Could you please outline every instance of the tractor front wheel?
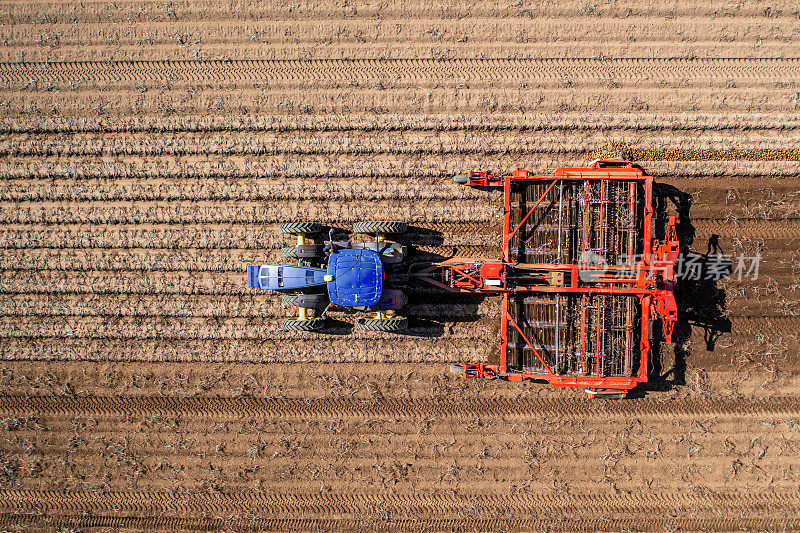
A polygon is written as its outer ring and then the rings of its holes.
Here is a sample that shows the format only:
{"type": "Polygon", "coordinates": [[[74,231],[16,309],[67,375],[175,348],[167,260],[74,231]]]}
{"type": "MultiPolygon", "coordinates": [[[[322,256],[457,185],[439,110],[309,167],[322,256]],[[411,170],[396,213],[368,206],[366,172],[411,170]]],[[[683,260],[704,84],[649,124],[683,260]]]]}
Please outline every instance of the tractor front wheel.
{"type": "Polygon", "coordinates": [[[354,329],[365,331],[401,332],[408,330],[408,322],[407,318],[372,319],[362,319],[357,320],[354,325],[354,329]]]}
{"type": "Polygon", "coordinates": [[[283,329],[287,331],[319,331],[323,329],[325,325],[325,318],[314,318],[312,319],[301,320],[293,319],[284,319],[282,325],[283,329]]]}

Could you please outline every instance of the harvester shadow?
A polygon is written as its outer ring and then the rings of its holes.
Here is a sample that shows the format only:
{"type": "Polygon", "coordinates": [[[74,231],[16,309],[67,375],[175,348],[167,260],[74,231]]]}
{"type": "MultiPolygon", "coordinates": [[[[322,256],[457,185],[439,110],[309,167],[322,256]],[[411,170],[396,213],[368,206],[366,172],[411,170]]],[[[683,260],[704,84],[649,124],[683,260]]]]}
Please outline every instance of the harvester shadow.
{"type": "Polygon", "coordinates": [[[703,330],[707,351],[714,351],[717,339],[722,335],[731,332],[732,324],[725,314],[726,306],[726,291],[718,287],[719,281],[731,274],[732,265],[721,249],[718,235],[712,235],[708,242],[705,254],[691,250],[695,240],[695,231],[690,215],[692,196],[669,184],[653,183],[654,205],[654,238],[663,240],[666,232],[668,217],[674,214],[676,218],[676,231],[680,246],[680,254],[675,267],[675,281],[673,290],[678,310],[678,319],[673,331],[673,345],[671,366],[664,348],[665,337],[660,321],[654,321],[652,330],[647,385],[634,392],[642,395],[647,391],[664,391],[686,384],[686,360],[691,354],[687,346],[695,327],[703,330]]]}
{"type": "Polygon", "coordinates": [[[450,332],[460,324],[477,322],[482,318],[479,312],[479,308],[485,297],[481,294],[469,294],[453,293],[445,291],[430,291],[420,292],[410,291],[406,315],[409,319],[409,331],[403,334],[410,336],[423,337],[442,337],[446,332],[450,332]]]}

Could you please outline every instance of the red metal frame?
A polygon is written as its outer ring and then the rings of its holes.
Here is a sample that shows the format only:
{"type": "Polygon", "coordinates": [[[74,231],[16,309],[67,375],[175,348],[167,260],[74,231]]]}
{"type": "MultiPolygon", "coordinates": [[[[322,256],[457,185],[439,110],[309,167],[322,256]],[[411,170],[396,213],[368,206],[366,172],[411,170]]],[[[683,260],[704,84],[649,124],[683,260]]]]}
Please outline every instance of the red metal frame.
{"type": "MultiPolygon", "coordinates": [[[[555,386],[584,387],[591,394],[601,393],[610,389],[624,396],[627,391],[647,381],[648,357],[649,353],[648,328],[649,322],[660,317],[667,342],[671,342],[673,328],[677,318],[677,308],[673,293],[673,267],[679,252],[674,216],[669,218],[664,243],[652,240],[652,178],[628,161],[594,161],[588,168],[560,168],[548,176],[536,176],[522,170],[509,175],[487,172],[469,172],[466,185],[474,187],[503,187],[504,193],[502,256],[500,260],[482,259],[451,259],[416,275],[436,285],[454,291],[502,292],[501,325],[501,354],[499,364],[463,364],[463,378],[505,379],[521,382],[525,378],[546,380],[555,386]],[[628,213],[634,213],[634,193],[638,183],[642,188],[642,256],[634,265],[605,265],[601,267],[604,273],[588,281],[579,278],[579,269],[592,269],[592,266],[560,263],[511,263],[510,243],[515,235],[557,184],[568,181],[572,183],[584,182],[583,250],[588,250],[589,220],[589,183],[599,182],[601,203],[613,180],[616,187],[627,182],[630,201],[628,213]],[[606,333],[601,319],[608,310],[607,305],[581,306],[581,375],[560,373],[549,366],[509,312],[509,294],[579,294],[585,304],[589,297],[604,303],[608,300],[603,296],[631,296],[625,300],[627,321],[633,322],[633,299],[638,300],[640,308],[639,357],[638,371],[634,376],[631,368],[625,368],[626,375],[607,376],[590,374],[586,371],[588,358],[593,357],[595,374],[599,374],[600,363],[603,353],[586,354],[588,311],[594,311],[595,345],[606,333]],[[512,224],[511,187],[516,180],[546,180],[550,183],[519,223],[512,224]],[[528,373],[510,370],[507,359],[509,331],[516,331],[547,371],[528,373]],[[498,279],[484,279],[484,272],[491,272],[498,279]],[[525,275],[515,276],[511,272],[523,271],[525,275]]],[[[635,248],[633,231],[629,231],[627,245],[629,257],[635,248]]],[[[630,339],[626,343],[626,362],[631,360],[631,344],[630,339]]],[[[598,242],[604,242],[603,225],[598,228],[598,242]]],[[[625,338],[632,339],[630,330],[625,338]]],[[[601,218],[607,212],[601,209],[601,218]]]]}

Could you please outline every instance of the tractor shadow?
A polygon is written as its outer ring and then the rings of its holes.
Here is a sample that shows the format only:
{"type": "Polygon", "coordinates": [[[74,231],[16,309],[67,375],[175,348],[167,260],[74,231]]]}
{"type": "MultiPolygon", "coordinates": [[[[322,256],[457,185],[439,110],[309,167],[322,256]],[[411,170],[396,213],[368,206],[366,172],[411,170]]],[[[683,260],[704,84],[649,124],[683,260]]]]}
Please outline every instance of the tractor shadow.
{"type": "Polygon", "coordinates": [[[688,347],[694,328],[703,330],[706,350],[713,352],[720,336],[731,332],[732,322],[726,315],[726,291],[719,287],[719,282],[732,273],[732,263],[720,246],[718,235],[712,235],[706,244],[705,254],[693,248],[695,244],[695,231],[690,214],[692,199],[691,195],[673,186],[661,183],[653,183],[654,207],[654,238],[664,240],[669,216],[676,215],[676,231],[680,246],[680,254],[675,267],[675,283],[673,289],[678,309],[678,320],[674,327],[672,351],[666,346],[661,321],[652,322],[648,375],[648,384],[634,391],[634,395],[642,396],[648,391],[666,391],[686,384],[686,360],[692,355],[688,347]]]}
{"type": "Polygon", "coordinates": [[[413,282],[407,274],[414,270],[421,270],[458,255],[455,247],[448,251],[444,246],[444,235],[436,230],[410,225],[405,234],[397,236],[396,241],[407,246],[409,253],[408,273],[404,276],[407,288],[408,303],[403,314],[409,318],[409,330],[401,335],[428,338],[440,337],[456,328],[460,324],[477,322],[482,318],[478,311],[486,295],[469,293],[453,293],[419,281],[413,282]]]}

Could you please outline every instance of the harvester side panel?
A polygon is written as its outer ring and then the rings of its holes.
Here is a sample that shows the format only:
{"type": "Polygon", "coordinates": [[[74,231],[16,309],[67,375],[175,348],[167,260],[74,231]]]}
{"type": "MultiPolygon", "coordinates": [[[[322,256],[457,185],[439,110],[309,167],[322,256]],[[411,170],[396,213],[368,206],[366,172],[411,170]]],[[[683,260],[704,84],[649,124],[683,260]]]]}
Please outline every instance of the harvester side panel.
{"type": "Polygon", "coordinates": [[[559,264],[578,264],[587,259],[585,251],[609,264],[643,254],[644,184],[639,181],[593,180],[564,180],[547,190],[552,180],[527,179],[510,181],[509,222],[511,228],[520,227],[509,240],[509,260],[516,263],[559,264]],[[527,216],[532,206],[539,202],[531,215],[527,216]]]}
{"type": "Polygon", "coordinates": [[[640,299],[636,295],[616,294],[557,294],[516,295],[509,297],[507,312],[520,329],[513,326],[509,329],[506,347],[507,372],[547,375],[547,370],[540,357],[556,376],[634,377],[638,374],[640,362],[640,349],[638,324],[641,313],[640,299]],[[533,345],[528,345],[525,338],[533,345]]]}

